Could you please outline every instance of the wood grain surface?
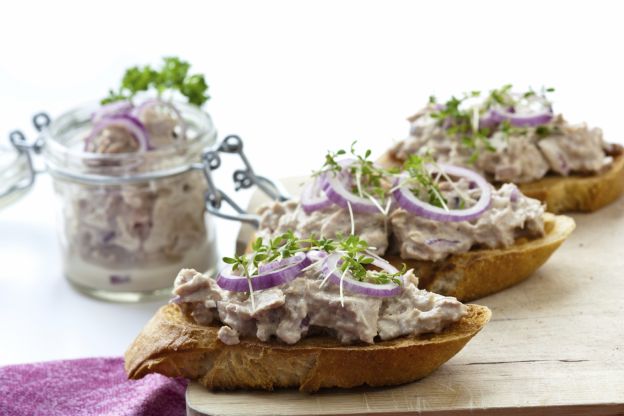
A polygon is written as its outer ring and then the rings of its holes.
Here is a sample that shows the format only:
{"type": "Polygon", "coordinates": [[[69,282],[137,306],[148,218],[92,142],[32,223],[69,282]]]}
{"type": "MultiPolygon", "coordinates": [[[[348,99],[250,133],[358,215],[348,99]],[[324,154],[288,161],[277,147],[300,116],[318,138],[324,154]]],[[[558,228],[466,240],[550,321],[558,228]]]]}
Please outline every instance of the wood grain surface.
{"type": "MultiPolygon", "coordinates": [[[[624,415],[624,198],[594,214],[573,215],[577,223],[577,229],[559,251],[531,278],[505,291],[473,302],[491,307],[493,314],[491,322],[462,351],[429,377],[418,382],[397,387],[323,391],[316,394],[303,394],[293,390],[270,392],[211,392],[197,384],[191,384],[187,391],[188,413],[194,415],[354,415],[358,414],[463,415],[624,415]]],[[[252,200],[251,207],[255,207],[262,199],[258,197],[252,200]]],[[[289,180],[286,185],[296,184],[300,180],[289,180]]]]}

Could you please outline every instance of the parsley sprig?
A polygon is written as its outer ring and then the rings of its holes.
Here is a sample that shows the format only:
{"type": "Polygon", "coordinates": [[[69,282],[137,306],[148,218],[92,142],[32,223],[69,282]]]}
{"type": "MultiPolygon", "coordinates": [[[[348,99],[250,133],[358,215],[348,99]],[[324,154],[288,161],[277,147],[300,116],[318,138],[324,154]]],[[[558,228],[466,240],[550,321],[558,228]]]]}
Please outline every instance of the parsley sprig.
{"type": "Polygon", "coordinates": [[[155,90],[160,98],[167,91],[177,91],[188,99],[188,102],[197,106],[201,106],[210,98],[207,94],[208,86],[202,74],[189,74],[190,64],[176,57],[164,57],[162,66],[157,70],[148,65],[141,67],[137,66],[127,69],[122,79],[120,87],[116,90],[111,89],[108,96],[100,101],[104,104],[122,100],[132,100],[138,93],[147,91],[151,89],[155,90]]]}

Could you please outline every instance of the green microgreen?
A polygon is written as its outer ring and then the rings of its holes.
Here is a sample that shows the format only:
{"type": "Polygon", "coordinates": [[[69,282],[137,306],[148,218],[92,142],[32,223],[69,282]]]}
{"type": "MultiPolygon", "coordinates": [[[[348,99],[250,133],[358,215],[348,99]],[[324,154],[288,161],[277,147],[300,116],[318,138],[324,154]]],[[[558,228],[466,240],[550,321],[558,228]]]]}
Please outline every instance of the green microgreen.
{"type": "Polygon", "coordinates": [[[251,244],[252,252],[248,254],[232,257],[224,257],[222,261],[232,266],[232,269],[238,271],[249,279],[249,285],[252,303],[254,305],[253,293],[251,279],[259,274],[260,266],[279,260],[292,257],[298,253],[314,250],[322,250],[329,254],[340,253],[339,268],[343,275],[350,271],[351,277],[355,280],[378,284],[394,283],[398,285],[402,284],[400,278],[406,271],[405,267],[397,273],[391,273],[381,270],[372,270],[368,268],[375,260],[369,253],[370,247],[366,241],[355,235],[350,235],[344,238],[338,235],[336,239],[323,238],[317,238],[313,236],[302,238],[297,237],[291,230],[266,241],[259,237],[251,244]]]}
{"type": "Polygon", "coordinates": [[[398,285],[401,284],[400,276],[404,275],[406,271],[406,267],[404,264],[402,270],[395,273],[390,273],[383,270],[372,270],[366,267],[374,263],[374,258],[367,254],[369,247],[367,242],[356,235],[351,235],[338,242],[338,250],[342,255],[339,264],[339,270],[344,274],[348,269],[353,279],[364,282],[379,284],[386,284],[391,282],[398,285]]]}
{"type": "Polygon", "coordinates": [[[448,203],[442,194],[437,183],[434,179],[431,173],[426,167],[426,165],[434,162],[432,157],[429,155],[420,156],[412,153],[404,163],[403,168],[409,177],[409,184],[411,192],[423,199],[423,194],[427,195],[426,200],[432,205],[442,208],[446,208],[448,203]]]}
{"type": "MultiPolygon", "coordinates": [[[[530,131],[528,127],[511,127],[508,122],[503,122],[493,127],[475,126],[475,111],[480,118],[485,115],[493,108],[510,109],[528,101],[538,99],[543,101],[548,106],[550,103],[545,94],[553,92],[554,88],[541,88],[540,92],[531,89],[519,94],[512,92],[512,84],[506,84],[499,88],[491,90],[479,104],[466,105],[468,100],[483,95],[478,91],[472,91],[464,94],[460,97],[452,97],[441,106],[432,106],[439,101],[433,96],[429,97],[429,102],[431,109],[429,115],[441,127],[445,129],[448,135],[457,139],[465,148],[473,150],[467,162],[473,164],[477,162],[482,150],[495,151],[495,147],[491,144],[490,139],[495,132],[502,132],[506,139],[511,134],[526,134],[530,131]]],[[[548,126],[539,126],[535,131],[539,138],[544,137],[552,133],[548,126]]]]}
{"type": "Polygon", "coordinates": [[[387,177],[387,171],[377,165],[371,159],[372,151],[368,148],[363,154],[357,153],[356,146],[357,141],[353,141],[348,151],[344,149],[340,149],[336,151],[328,151],[321,169],[313,172],[313,176],[318,176],[324,173],[329,172],[335,174],[341,173],[344,168],[340,161],[341,158],[346,156],[354,161],[349,166],[349,172],[354,180],[351,192],[361,197],[370,199],[379,207],[381,212],[386,214],[382,207],[386,205],[388,200],[388,184],[385,180],[387,177]]]}

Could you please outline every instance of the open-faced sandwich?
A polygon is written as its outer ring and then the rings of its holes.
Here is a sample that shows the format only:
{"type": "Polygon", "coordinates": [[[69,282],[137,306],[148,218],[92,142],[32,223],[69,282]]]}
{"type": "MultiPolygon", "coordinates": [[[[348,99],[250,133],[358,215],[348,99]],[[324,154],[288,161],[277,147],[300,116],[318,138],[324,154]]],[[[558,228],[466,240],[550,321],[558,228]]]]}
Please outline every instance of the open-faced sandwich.
{"type": "Polygon", "coordinates": [[[412,270],[398,269],[369,251],[368,244],[355,234],[335,241],[331,239],[298,238],[291,231],[263,242],[259,237],[253,244],[253,252],[224,260],[228,265],[215,279],[190,269],[181,270],[175,281],[174,299],[159,310],[126,352],[126,369],[130,378],[140,378],[152,372],[195,379],[207,387],[215,389],[253,388],[270,390],[281,387],[297,387],[304,392],[329,387],[379,386],[406,383],[425,377],[458,352],[489,321],[490,309],[476,305],[465,305],[454,299],[419,289],[412,270]]]}
{"type": "Polygon", "coordinates": [[[423,109],[408,119],[411,124],[410,135],[395,145],[379,162],[386,166],[400,165],[412,155],[431,154],[437,162],[463,166],[477,171],[498,187],[503,183],[516,183],[525,195],[545,202],[550,212],[580,211],[591,212],[611,203],[624,192],[624,161],[622,146],[604,142],[601,129],[570,124],[559,114],[553,113],[551,101],[545,96],[553,89],[545,89],[538,93],[532,90],[522,93],[512,92],[511,85],[506,85],[484,97],[476,91],[459,98],[453,97],[445,103],[440,103],[433,96],[423,109]]]}
{"type": "Polygon", "coordinates": [[[261,221],[257,235],[267,241],[290,230],[302,237],[334,238],[342,235],[357,234],[367,241],[376,254],[384,257],[398,268],[404,263],[418,275],[422,288],[467,301],[499,291],[528,277],[549,258],[576,226],[570,217],[545,213],[540,201],[526,197],[514,184],[505,184],[496,189],[477,173],[461,167],[436,163],[427,156],[410,155],[401,169],[389,170],[379,167],[370,160],[370,151],[358,156],[352,148],[350,156],[343,150],[328,154],[323,168],[314,174],[298,200],[271,203],[260,208],[261,221]]]}

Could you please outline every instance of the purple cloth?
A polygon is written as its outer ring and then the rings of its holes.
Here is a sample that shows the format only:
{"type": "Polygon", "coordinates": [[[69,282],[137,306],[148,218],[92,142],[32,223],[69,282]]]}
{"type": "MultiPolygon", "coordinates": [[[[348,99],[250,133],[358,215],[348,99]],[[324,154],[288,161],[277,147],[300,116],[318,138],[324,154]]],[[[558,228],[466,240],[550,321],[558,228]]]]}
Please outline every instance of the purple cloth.
{"type": "Polygon", "coordinates": [[[138,415],[142,416],[157,415],[185,415],[185,402],[184,395],[187,382],[182,379],[171,379],[158,374],[150,374],[140,380],[128,380],[125,373],[122,358],[88,358],[84,359],[9,366],[0,368],[0,415],[5,416],[40,415],[51,416],[83,416],[96,415],[117,416],[138,415]]]}

